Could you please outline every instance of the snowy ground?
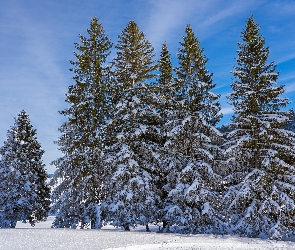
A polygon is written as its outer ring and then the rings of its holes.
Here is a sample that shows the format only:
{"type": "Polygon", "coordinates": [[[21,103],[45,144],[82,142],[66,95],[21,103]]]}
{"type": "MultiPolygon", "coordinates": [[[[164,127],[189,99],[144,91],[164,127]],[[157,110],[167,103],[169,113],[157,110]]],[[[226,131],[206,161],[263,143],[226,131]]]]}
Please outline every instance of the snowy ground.
{"type": "Polygon", "coordinates": [[[49,217],[48,221],[38,224],[33,228],[26,224],[18,223],[16,229],[0,229],[0,250],[28,249],[32,250],[36,249],[41,250],[51,249],[58,250],[65,250],[69,249],[74,250],[108,249],[127,250],[158,249],[179,249],[183,250],[188,249],[217,249],[291,249],[295,249],[295,242],[279,242],[275,241],[228,236],[198,235],[193,236],[189,235],[167,234],[162,234],[156,233],[157,227],[153,227],[151,233],[144,232],[144,228],[140,227],[129,232],[125,232],[119,229],[115,229],[111,226],[101,230],[84,230],[62,229],[50,229],[53,217],[49,217]]]}

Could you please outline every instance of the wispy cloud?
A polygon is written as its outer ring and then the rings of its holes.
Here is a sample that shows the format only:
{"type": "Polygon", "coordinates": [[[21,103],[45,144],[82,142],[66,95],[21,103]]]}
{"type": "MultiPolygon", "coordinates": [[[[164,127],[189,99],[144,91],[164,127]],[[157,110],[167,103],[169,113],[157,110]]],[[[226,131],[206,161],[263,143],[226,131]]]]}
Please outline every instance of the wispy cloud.
{"type": "Polygon", "coordinates": [[[151,6],[149,19],[147,22],[145,29],[149,39],[155,47],[160,47],[161,44],[168,39],[174,36],[174,32],[177,28],[181,27],[185,28],[184,23],[188,20],[190,15],[197,9],[197,5],[200,8],[204,8],[206,6],[205,1],[200,2],[192,0],[185,1],[171,0],[163,0],[161,1],[153,1],[151,6]]]}
{"type": "Polygon", "coordinates": [[[79,33],[86,35],[86,31],[91,19],[95,15],[99,17],[112,41],[116,44],[118,35],[130,20],[135,20],[148,39],[155,46],[157,56],[163,42],[166,41],[173,60],[187,24],[191,25],[209,59],[208,70],[214,74],[213,79],[217,86],[214,92],[221,93],[220,101],[225,123],[232,113],[232,108],[227,102],[226,93],[230,92],[231,74],[229,73],[235,63],[236,51],[236,42],[240,41],[240,34],[248,17],[252,13],[256,20],[261,26],[261,30],[271,51],[269,60],[274,60],[281,72],[278,83],[286,86],[286,95],[292,99],[295,91],[294,67],[292,65],[295,55],[294,42],[295,38],[294,21],[295,1],[271,0],[229,0],[225,1],[215,0],[177,0],[143,1],[134,0],[126,1],[119,0],[101,1],[86,0],[82,2],[66,0],[62,1],[55,0],[49,1],[29,1],[11,0],[9,1],[0,1],[0,66],[1,83],[0,102],[1,109],[0,128],[0,144],[5,138],[5,132],[13,122],[13,118],[23,107],[30,115],[32,123],[38,131],[38,137],[46,152],[44,159],[46,163],[57,158],[61,152],[56,150],[57,146],[52,143],[60,135],[57,130],[64,118],[57,112],[65,107],[64,96],[67,91],[67,86],[73,84],[71,80],[72,74],[68,71],[69,65],[68,60],[73,58],[73,43],[78,41],[77,37],[79,33]]]}
{"type": "Polygon", "coordinates": [[[161,1],[153,1],[152,7],[150,11],[149,21],[147,22],[146,27],[148,37],[157,49],[164,41],[171,40],[175,41],[175,31],[181,27],[183,27],[183,31],[189,22],[197,32],[197,36],[210,36],[216,33],[220,29],[226,29],[226,26],[222,21],[230,22],[232,17],[239,16],[240,13],[245,12],[249,15],[251,8],[255,9],[265,1],[257,3],[257,1],[252,0],[246,1],[237,1],[223,2],[216,0],[200,1],[190,0],[186,1],[172,0],[163,0],[161,1]]]}
{"type": "Polygon", "coordinates": [[[290,93],[295,91],[295,78],[294,81],[289,83],[289,84],[285,86],[285,93],[290,93]]]}
{"type": "Polygon", "coordinates": [[[288,16],[292,17],[294,15],[295,9],[295,2],[293,1],[270,1],[272,2],[268,2],[269,6],[269,8],[266,8],[266,11],[270,11],[274,9],[278,11],[275,12],[272,12],[273,16],[277,16],[284,17],[288,16]]]}
{"type": "Polygon", "coordinates": [[[276,65],[282,64],[288,61],[293,60],[295,59],[295,50],[294,53],[291,53],[287,54],[280,58],[276,61],[275,62],[276,65]]]}
{"type": "MultiPolygon", "coordinates": [[[[21,109],[25,109],[30,116],[33,126],[37,129],[38,137],[43,139],[39,141],[46,152],[44,159],[46,164],[55,159],[57,154],[56,147],[53,143],[59,135],[57,129],[60,125],[60,119],[56,119],[58,111],[61,107],[61,98],[64,99],[64,94],[66,90],[67,81],[64,73],[57,61],[58,56],[54,46],[50,32],[50,28],[43,24],[37,23],[30,19],[30,14],[19,5],[14,5],[13,8],[14,17],[8,20],[12,32],[15,32],[14,38],[21,37],[16,43],[11,45],[17,49],[14,51],[7,52],[13,54],[9,56],[11,61],[3,67],[5,72],[0,71],[3,76],[1,82],[5,85],[3,89],[7,93],[1,103],[5,108],[1,110],[5,118],[0,127],[2,132],[6,130],[13,124],[13,116],[17,115],[21,109]]],[[[5,134],[1,133],[0,137],[1,141],[5,141],[5,134]]]]}
{"type": "Polygon", "coordinates": [[[294,73],[290,73],[290,74],[283,76],[285,77],[279,78],[280,81],[279,82],[285,85],[285,93],[288,94],[289,94],[295,91],[295,75],[294,73]]]}

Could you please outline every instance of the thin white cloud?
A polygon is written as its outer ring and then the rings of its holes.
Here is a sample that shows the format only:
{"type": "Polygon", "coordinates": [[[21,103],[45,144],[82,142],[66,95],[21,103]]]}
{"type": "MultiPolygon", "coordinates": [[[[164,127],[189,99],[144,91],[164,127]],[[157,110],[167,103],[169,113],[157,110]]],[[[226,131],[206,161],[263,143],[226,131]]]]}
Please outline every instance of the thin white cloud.
{"type": "Polygon", "coordinates": [[[291,72],[287,74],[280,74],[278,80],[278,82],[283,82],[281,83],[293,81],[295,79],[295,75],[294,72],[291,72]]]}
{"type": "Polygon", "coordinates": [[[13,55],[13,50],[9,57],[10,63],[3,66],[6,73],[2,72],[4,76],[1,80],[7,86],[3,88],[7,95],[1,100],[2,111],[2,115],[6,118],[0,126],[1,132],[0,139],[5,140],[5,132],[14,122],[13,118],[17,115],[21,109],[25,109],[30,116],[32,124],[37,130],[37,134],[40,142],[45,151],[44,160],[50,170],[48,163],[56,158],[60,153],[56,151],[56,147],[53,143],[59,135],[57,128],[61,125],[58,111],[61,107],[61,98],[64,99],[64,93],[66,93],[66,87],[67,81],[62,69],[61,69],[56,60],[57,56],[49,27],[31,20],[30,15],[26,10],[15,4],[13,8],[14,17],[9,19],[9,24],[11,28],[15,33],[15,37],[16,43],[12,45],[17,48],[17,54],[13,55]],[[23,38],[18,41],[17,37],[23,38]]]}
{"type": "Polygon", "coordinates": [[[267,4],[269,4],[269,8],[266,8],[266,11],[273,10],[271,9],[277,10],[276,12],[272,12],[273,15],[283,17],[285,18],[287,16],[293,16],[295,11],[295,2],[293,1],[272,1],[267,4]]]}
{"type": "Polygon", "coordinates": [[[183,31],[189,22],[197,32],[197,36],[204,35],[208,37],[214,34],[219,29],[225,29],[226,25],[221,26],[222,21],[226,20],[231,21],[230,17],[238,16],[243,12],[249,14],[251,9],[255,9],[265,1],[258,2],[253,0],[246,1],[229,1],[227,2],[215,0],[200,1],[190,0],[186,1],[174,0],[164,0],[160,1],[154,1],[150,12],[149,20],[146,25],[147,34],[149,39],[157,49],[163,42],[169,40],[175,40],[174,34],[179,27],[183,27],[183,31]]]}
{"type": "Polygon", "coordinates": [[[294,79],[291,83],[290,81],[289,83],[285,85],[285,93],[290,93],[295,91],[295,81],[295,77],[292,79],[294,79]]]}
{"type": "MultiPolygon", "coordinates": [[[[57,113],[65,106],[64,97],[72,76],[68,70],[70,66],[66,60],[72,58],[73,43],[77,42],[79,33],[85,34],[91,18],[96,15],[100,18],[107,32],[116,45],[118,35],[130,20],[135,20],[155,47],[157,55],[162,43],[166,40],[173,59],[186,26],[189,22],[205,50],[206,54],[209,58],[208,69],[214,73],[213,79],[217,84],[215,91],[225,92],[230,91],[231,76],[228,72],[233,69],[236,45],[247,18],[252,13],[262,28],[262,34],[266,36],[266,45],[270,47],[270,60],[274,60],[276,64],[284,63],[278,82],[286,85],[286,92],[291,99],[295,89],[294,79],[289,60],[295,57],[295,53],[293,44],[295,39],[293,14],[295,9],[295,5],[292,1],[240,0],[229,0],[225,1],[215,0],[195,0],[125,1],[115,0],[98,3],[91,1],[80,3],[74,1],[69,7],[65,2],[56,0],[33,5],[32,1],[27,2],[16,0],[0,2],[0,50],[2,51],[0,59],[1,91],[0,106],[1,104],[0,143],[5,139],[5,132],[13,122],[13,118],[23,107],[29,113],[33,125],[38,131],[38,137],[45,150],[46,162],[56,159],[60,152],[56,150],[57,146],[52,143],[60,135],[57,129],[61,125],[63,117],[57,113]],[[40,11],[44,11],[44,6],[51,6],[44,19],[39,19],[40,11]]],[[[222,94],[220,101],[223,114],[229,117],[232,113],[232,109],[227,102],[226,95],[222,94]]]]}
{"type": "Polygon", "coordinates": [[[284,63],[290,60],[291,60],[295,59],[295,50],[294,53],[290,53],[289,55],[289,53],[286,55],[282,57],[275,61],[275,63],[276,65],[284,63]]]}
{"type": "MultiPolygon", "coordinates": [[[[150,15],[145,28],[148,38],[156,48],[161,46],[162,43],[166,41],[169,37],[173,36],[173,30],[174,30],[184,25],[182,24],[198,5],[198,1],[189,0],[185,2],[176,0],[164,0],[160,1],[153,1],[150,11],[150,15]]],[[[202,4],[203,6],[205,1],[204,0],[202,4]]]]}

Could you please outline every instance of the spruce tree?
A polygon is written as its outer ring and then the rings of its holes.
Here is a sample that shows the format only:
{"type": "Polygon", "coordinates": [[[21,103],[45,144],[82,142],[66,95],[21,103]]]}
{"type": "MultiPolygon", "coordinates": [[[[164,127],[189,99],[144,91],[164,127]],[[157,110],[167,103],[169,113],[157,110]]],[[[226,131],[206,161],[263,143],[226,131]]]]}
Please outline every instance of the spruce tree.
{"type": "Polygon", "coordinates": [[[234,114],[230,126],[233,131],[229,133],[227,147],[229,174],[225,179],[229,187],[224,199],[233,231],[242,235],[266,237],[278,239],[288,237],[288,233],[294,232],[295,207],[294,200],[295,196],[294,139],[294,133],[284,129],[284,125],[289,121],[290,112],[282,110],[289,102],[286,98],[279,97],[284,93],[284,86],[277,86],[276,82],[279,74],[275,70],[274,62],[268,63],[269,48],[265,46],[265,40],[260,33],[260,27],[255,22],[252,15],[246,22],[246,26],[241,35],[242,41],[238,43],[238,56],[236,60],[237,64],[232,72],[235,78],[231,86],[233,91],[228,96],[229,101],[234,107],[234,114]]]}
{"type": "Polygon", "coordinates": [[[109,79],[109,72],[108,67],[105,63],[110,53],[111,43],[98,19],[95,16],[91,21],[89,30],[87,29],[88,37],[79,36],[80,43],[75,43],[76,52],[74,54],[77,61],[71,61],[75,84],[69,87],[66,97],[66,101],[71,106],[60,112],[68,119],[59,129],[62,134],[57,143],[64,156],[53,162],[57,169],[52,180],[52,186],[61,181],[53,192],[52,197],[54,204],[51,210],[58,213],[54,222],[54,227],[65,227],[76,228],[80,222],[82,228],[87,227],[90,223],[92,228],[97,228],[101,226],[99,205],[103,199],[102,188],[104,175],[104,171],[102,161],[105,136],[103,128],[108,115],[109,95],[108,89],[109,79]]]}
{"type": "Polygon", "coordinates": [[[204,54],[204,50],[200,48],[200,43],[194,34],[189,24],[185,31],[185,35],[180,43],[181,47],[178,54],[179,66],[176,70],[177,77],[176,82],[172,87],[172,91],[173,95],[170,102],[172,107],[167,113],[167,121],[165,125],[167,133],[167,138],[165,143],[165,147],[170,150],[181,165],[178,169],[178,176],[173,188],[169,193],[171,201],[166,217],[171,225],[175,224],[179,226],[177,230],[183,232],[207,232],[218,226],[219,219],[216,211],[218,204],[219,195],[217,192],[218,187],[217,183],[222,179],[215,171],[219,166],[216,156],[221,153],[218,143],[222,141],[222,136],[214,126],[220,119],[220,106],[217,100],[220,96],[210,91],[216,86],[212,81],[212,76],[206,68],[207,59],[204,54]]]}
{"type": "Polygon", "coordinates": [[[129,88],[133,88],[136,84],[144,82],[151,79],[155,77],[154,71],[156,67],[154,60],[154,50],[151,44],[145,37],[144,33],[142,32],[134,21],[130,21],[127,27],[123,29],[122,33],[118,37],[119,39],[117,44],[115,47],[117,50],[117,56],[113,59],[114,72],[117,82],[124,90],[129,88]]]}
{"type": "Polygon", "coordinates": [[[50,203],[49,199],[50,193],[50,189],[46,182],[47,178],[47,174],[44,168],[45,166],[42,161],[44,151],[37,140],[36,131],[31,124],[29,117],[23,109],[15,120],[15,124],[7,131],[7,139],[4,144],[0,149],[0,155],[2,155],[0,163],[0,208],[1,212],[0,227],[15,227],[17,221],[28,222],[33,226],[38,222],[46,220],[48,213],[50,203]]]}
{"type": "Polygon", "coordinates": [[[108,196],[104,203],[103,212],[106,216],[106,221],[112,221],[114,226],[123,226],[126,230],[130,230],[130,226],[135,226],[138,224],[146,225],[155,220],[156,210],[156,204],[159,200],[158,196],[155,192],[153,182],[153,174],[157,160],[158,142],[157,120],[161,119],[156,109],[151,102],[151,97],[153,94],[152,85],[149,84],[154,76],[154,71],[157,67],[154,60],[153,47],[145,37],[144,33],[140,31],[137,25],[134,21],[130,21],[128,25],[119,36],[119,40],[116,47],[117,51],[117,55],[113,61],[113,71],[115,79],[116,89],[114,105],[113,116],[108,122],[106,128],[108,132],[108,141],[106,153],[106,166],[110,174],[106,188],[109,191],[108,196]]]}
{"type": "Polygon", "coordinates": [[[160,231],[165,232],[169,231],[169,225],[167,213],[171,205],[171,197],[168,196],[176,181],[177,174],[177,170],[181,169],[181,162],[168,148],[164,147],[167,137],[167,132],[165,124],[168,122],[168,115],[173,109],[173,90],[176,83],[173,74],[173,69],[171,57],[166,43],[163,43],[158,66],[159,74],[157,78],[157,82],[154,86],[154,91],[157,93],[153,96],[152,100],[160,116],[157,126],[160,128],[160,132],[158,136],[159,140],[159,151],[158,166],[153,174],[154,184],[156,191],[160,198],[157,210],[158,210],[157,219],[163,222],[163,225],[160,231]]]}

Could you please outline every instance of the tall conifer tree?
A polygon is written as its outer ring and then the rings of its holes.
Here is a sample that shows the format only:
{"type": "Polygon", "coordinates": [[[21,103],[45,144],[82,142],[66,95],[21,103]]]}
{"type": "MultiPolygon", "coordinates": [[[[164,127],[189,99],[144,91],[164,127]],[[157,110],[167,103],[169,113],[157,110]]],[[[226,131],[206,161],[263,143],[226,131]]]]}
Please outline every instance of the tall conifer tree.
{"type": "Polygon", "coordinates": [[[105,123],[108,113],[108,80],[109,72],[108,68],[105,64],[106,60],[110,53],[111,43],[98,19],[95,16],[91,21],[89,30],[87,29],[88,37],[79,36],[80,42],[74,45],[77,50],[74,54],[77,61],[71,61],[75,84],[69,87],[68,93],[65,101],[71,105],[60,113],[69,119],[61,126],[60,131],[62,135],[57,143],[60,147],[61,152],[65,155],[53,162],[57,168],[52,181],[53,186],[60,180],[62,180],[53,192],[52,198],[55,203],[52,210],[58,212],[54,223],[54,227],[68,227],[75,228],[80,222],[82,227],[88,226],[90,223],[92,228],[97,228],[101,226],[99,215],[100,211],[99,205],[103,197],[102,190],[104,172],[102,162],[102,154],[105,136],[102,127],[105,123]]]}
{"type": "Polygon", "coordinates": [[[220,119],[220,106],[217,100],[220,96],[210,91],[216,86],[212,81],[212,74],[209,74],[206,68],[207,59],[204,55],[204,50],[200,48],[200,43],[194,34],[189,24],[185,31],[185,35],[180,43],[181,47],[178,54],[179,66],[176,70],[177,75],[176,82],[172,90],[173,94],[171,104],[173,108],[168,113],[168,118],[166,123],[167,139],[165,145],[181,162],[182,166],[178,171],[178,176],[176,184],[169,194],[172,200],[172,205],[167,212],[170,224],[174,223],[180,226],[178,230],[185,232],[206,232],[212,229],[213,225],[217,226],[219,219],[216,215],[216,207],[218,203],[217,184],[221,177],[213,171],[218,167],[216,156],[221,152],[218,144],[221,140],[221,135],[214,126],[220,119]]]}
{"type": "Polygon", "coordinates": [[[38,222],[46,220],[48,213],[50,202],[49,198],[50,194],[50,189],[46,182],[47,178],[47,174],[44,168],[45,166],[42,161],[44,151],[37,140],[36,131],[31,124],[29,117],[23,109],[18,115],[14,124],[7,133],[7,139],[4,144],[0,149],[0,155],[2,155],[0,162],[0,227],[15,227],[17,221],[29,222],[33,226],[38,222]]]}
{"type": "Polygon", "coordinates": [[[265,45],[265,40],[260,33],[260,29],[252,16],[246,21],[246,26],[241,35],[242,41],[238,43],[238,52],[237,65],[232,73],[236,78],[231,85],[233,90],[228,97],[230,102],[234,107],[234,114],[230,127],[234,130],[229,135],[229,141],[227,146],[229,174],[226,180],[230,187],[225,197],[225,203],[229,212],[229,218],[234,226],[234,231],[243,235],[276,238],[288,237],[287,233],[294,231],[295,199],[294,132],[283,130],[283,126],[289,121],[290,112],[281,110],[288,104],[288,99],[280,97],[284,92],[284,86],[276,86],[278,75],[273,62],[267,64],[269,49],[265,45]]]}
{"type": "Polygon", "coordinates": [[[154,184],[160,197],[160,201],[158,204],[158,209],[159,213],[156,217],[164,223],[161,231],[166,232],[169,230],[169,219],[166,215],[171,206],[171,197],[168,196],[169,192],[174,188],[176,181],[178,169],[179,171],[182,165],[181,160],[170,151],[170,149],[164,146],[167,139],[167,129],[166,125],[170,112],[174,110],[174,101],[173,97],[174,95],[173,91],[175,88],[176,82],[173,73],[173,68],[171,60],[171,56],[168,50],[166,43],[163,43],[158,66],[159,72],[157,84],[154,88],[157,94],[153,98],[154,103],[160,115],[159,127],[161,132],[158,136],[160,139],[159,163],[157,168],[154,173],[154,184]]]}
{"type": "Polygon", "coordinates": [[[128,231],[130,226],[134,226],[139,223],[144,224],[155,220],[156,208],[155,204],[159,199],[154,190],[152,174],[154,167],[154,162],[157,162],[157,137],[158,131],[156,125],[160,117],[156,109],[151,103],[150,98],[152,94],[151,84],[147,84],[154,78],[154,71],[157,67],[154,60],[154,54],[152,46],[134,21],[130,21],[128,25],[119,36],[119,40],[117,46],[117,55],[113,61],[113,70],[115,78],[117,100],[115,102],[113,116],[109,121],[107,127],[109,143],[107,149],[106,166],[110,168],[110,174],[109,183],[106,187],[110,192],[104,204],[104,214],[107,215],[107,221],[113,221],[114,226],[123,226],[128,231]]]}

